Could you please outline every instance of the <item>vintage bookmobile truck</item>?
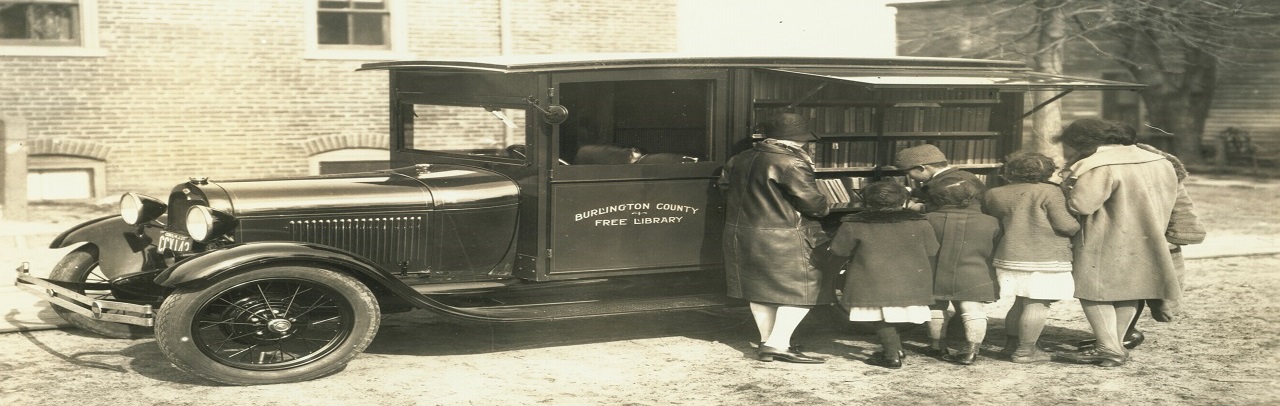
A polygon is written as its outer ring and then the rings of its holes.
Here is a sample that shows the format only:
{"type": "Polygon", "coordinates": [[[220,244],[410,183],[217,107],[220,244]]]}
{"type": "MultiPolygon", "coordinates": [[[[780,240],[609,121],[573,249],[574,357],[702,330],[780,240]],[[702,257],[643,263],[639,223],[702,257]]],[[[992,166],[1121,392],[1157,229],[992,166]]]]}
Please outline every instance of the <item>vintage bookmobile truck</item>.
{"type": "Polygon", "coordinates": [[[721,243],[724,204],[715,182],[724,161],[753,142],[753,125],[761,116],[786,109],[806,114],[822,139],[814,145],[817,177],[840,211],[856,210],[856,189],[864,182],[902,173],[889,165],[896,149],[924,142],[937,143],[958,165],[994,179],[1002,157],[1019,148],[1026,90],[1135,89],[1126,83],[1038,74],[1015,62],[924,58],[702,57],[650,55],[595,55],[582,57],[540,56],[371,63],[361,69],[387,72],[390,86],[390,170],[268,180],[212,180],[195,176],[160,199],[129,192],[121,198],[121,214],[85,222],[54,239],[51,248],[75,248],[43,279],[21,266],[17,284],[47,298],[70,324],[107,336],[124,338],[153,332],[163,353],[182,370],[224,384],[264,384],[307,380],[337,371],[372,341],[383,313],[422,308],[448,316],[481,321],[525,321],[725,306],[721,243]]]}

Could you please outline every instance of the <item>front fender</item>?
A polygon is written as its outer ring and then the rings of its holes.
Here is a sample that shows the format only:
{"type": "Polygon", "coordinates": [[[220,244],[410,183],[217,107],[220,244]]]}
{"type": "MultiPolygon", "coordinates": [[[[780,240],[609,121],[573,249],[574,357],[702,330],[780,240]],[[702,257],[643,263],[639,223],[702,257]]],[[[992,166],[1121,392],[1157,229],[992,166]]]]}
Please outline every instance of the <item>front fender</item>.
{"type": "Polygon", "coordinates": [[[159,285],[171,288],[215,279],[251,268],[279,263],[325,265],[334,267],[341,271],[353,272],[360,279],[380,285],[403,297],[417,296],[416,292],[379,266],[345,251],[323,245],[297,242],[258,242],[235,245],[202,254],[179,262],[157,275],[153,282],[159,285]]]}
{"type": "Polygon", "coordinates": [[[143,228],[125,223],[119,214],[102,217],[79,224],[56,237],[50,244],[51,249],[65,248],[80,243],[88,243],[97,247],[99,264],[100,269],[107,278],[113,280],[146,272],[147,250],[159,233],[153,228],[143,228]]]}

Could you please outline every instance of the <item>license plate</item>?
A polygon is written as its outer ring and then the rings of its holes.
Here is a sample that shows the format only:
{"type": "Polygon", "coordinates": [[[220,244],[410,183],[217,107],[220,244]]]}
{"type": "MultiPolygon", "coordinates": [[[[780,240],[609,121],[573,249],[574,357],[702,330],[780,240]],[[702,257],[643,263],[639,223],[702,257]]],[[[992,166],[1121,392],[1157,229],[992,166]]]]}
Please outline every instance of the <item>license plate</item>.
{"type": "Polygon", "coordinates": [[[163,231],[158,240],[157,247],[159,252],[171,251],[176,252],[185,252],[191,250],[192,242],[193,240],[186,236],[166,231],[163,231]]]}

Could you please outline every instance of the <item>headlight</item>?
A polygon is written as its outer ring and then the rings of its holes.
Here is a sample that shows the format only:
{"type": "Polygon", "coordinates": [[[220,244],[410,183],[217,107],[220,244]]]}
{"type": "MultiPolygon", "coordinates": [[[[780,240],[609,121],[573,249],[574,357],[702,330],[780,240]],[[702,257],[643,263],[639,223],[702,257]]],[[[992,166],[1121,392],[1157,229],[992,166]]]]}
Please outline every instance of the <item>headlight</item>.
{"type": "Polygon", "coordinates": [[[121,216],[126,223],[132,225],[136,225],[153,221],[164,213],[167,207],[165,203],[153,197],[135,193],[126,193],[121,197],[120,204],[121,216]]]}
{"type": "Polygon", "coordinates": [[[229,214],[203,206],[193,206],[187,211],[186,222],[187,232],[192,239],[200,242],[204,242],[212,238],[223,235],[231,231],[236,225],[236,219],[229,214]]]}

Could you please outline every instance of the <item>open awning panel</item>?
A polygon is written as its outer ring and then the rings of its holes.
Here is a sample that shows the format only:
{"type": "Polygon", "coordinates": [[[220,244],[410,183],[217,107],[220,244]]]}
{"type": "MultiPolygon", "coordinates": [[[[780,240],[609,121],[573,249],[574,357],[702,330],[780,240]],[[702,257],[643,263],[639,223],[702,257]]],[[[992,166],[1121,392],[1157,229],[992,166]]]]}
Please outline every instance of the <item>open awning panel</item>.
{"type": "Polygon", "coordinates": [[[872,89],[901,89],[946,87],[951,88],[993,88],[1009,91],[1053,90],[1139,90],[1145,85],[1098,79],[1053,75],[1025,70],[875,70],[787,68],[768,70],[782,73],[814,77],[856,84],[872,89]]]}

